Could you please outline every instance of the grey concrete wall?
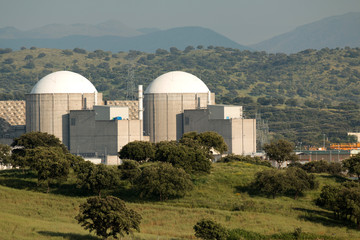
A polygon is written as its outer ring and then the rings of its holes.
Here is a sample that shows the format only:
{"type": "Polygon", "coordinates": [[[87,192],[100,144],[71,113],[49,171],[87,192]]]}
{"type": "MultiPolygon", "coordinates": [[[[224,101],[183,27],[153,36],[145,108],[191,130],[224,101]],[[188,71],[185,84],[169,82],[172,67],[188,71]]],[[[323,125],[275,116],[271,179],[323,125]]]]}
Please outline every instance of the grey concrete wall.
{"type": "Polygon", "coordinates": [[[94,106],[93,109],[94,109],[96,114],[95,119],[96,120],[111,120],[115,117],[122,117],[122,119],[129,119],[129,108],[125,106],[94,106]]]}
{"type": "Polygon", "coordinates": [[[74,154],[79,154],[91,156],[94,155],[100,157],[104,157],[108,155],[117,155],[118,152],[123,146],[132,141],[139,140],[148,140],[148,138],[144,138],[142,134],[143,130],[143,122],[139,120],[95,120],[96,115],[94,110],[74,110],[70,112],[70,152],[74,154]]]}
{"type": "Polygon", "coordinates": [[[160,94],[144,94],[144,127],[145,135],[149,135],[152,142],[157,142],[167,140],[176,140],[180,138],[183,132],[181,123],[182,119],[178,114],[182,114],[185,109],[207,108],[208,94],[206,93],[197,94],[193,93],[172,93],[170,94],[162,93],[160,94]]]}
{"type": "Polygon", "coordinates": [[[188,110],[184,111],[184,132],[196,131],[198,132],[213,131],[223,136],[224,139],[228,146],[228,153],[241,154],[247,155],[256,152],[256,119],[210,119],[210,114],[208,109],[202,109],[200,110],[188,110]]]}
{"type": "Polygon", "coordinates": [[[60,139],[69,148],[69,120],[68,115],[71,109],[72,110],[91,109],[95,103],[102,104],[102,94],[100,93],[95,94],[91,93],[80,94],[74,93],[66,94],[68,93],[59,93],[55,94],[26,94],[26,132],[37,131],[46,132],[54,135],[60,139]]]}
{"type": "Polygon", "coordinates": [[[232,153],[236,154],[245,155],[249,155],[252,153],[256,152],[256,119],[231,119],[232,125],[232,153]]]}

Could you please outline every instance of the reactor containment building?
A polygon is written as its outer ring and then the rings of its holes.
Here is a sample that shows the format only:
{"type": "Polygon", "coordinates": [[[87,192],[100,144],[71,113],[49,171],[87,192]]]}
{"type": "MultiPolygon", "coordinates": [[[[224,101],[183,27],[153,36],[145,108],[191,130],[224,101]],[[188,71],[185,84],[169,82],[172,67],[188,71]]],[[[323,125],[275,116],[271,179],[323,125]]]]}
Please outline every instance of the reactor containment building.
{"type": "Polygon", "coordinates": [[[89,158],[101,158],[104,163],[113,164],[118,164],[119,160],[117,156],[118,151],[129,142],[137,140],[154,142],[179,140],[184,133],[192,131],[200,132],[213,131],[222,135],[229,148],[228,153],[250,155],[256,152],[256,119],[243,119],[243,106],[223,105],[215,105],[215,94],[211,92],[203,81],[190,73],[179,71],[168,72],[158,77],[150,83],[144,92],[142,85],[139,86],[138,99],[132,106],[137,106],[137,110],[129,109],[129,105],[113,105],[103,101],[102,94],[98,92],[92,83],[87,79],[79,74],[67,71],[58,71],[50,74],[39,80],[26,97],[26,132],[39,131],[53,134],[61,140],[71,153],[80,155],[89,158]]]}

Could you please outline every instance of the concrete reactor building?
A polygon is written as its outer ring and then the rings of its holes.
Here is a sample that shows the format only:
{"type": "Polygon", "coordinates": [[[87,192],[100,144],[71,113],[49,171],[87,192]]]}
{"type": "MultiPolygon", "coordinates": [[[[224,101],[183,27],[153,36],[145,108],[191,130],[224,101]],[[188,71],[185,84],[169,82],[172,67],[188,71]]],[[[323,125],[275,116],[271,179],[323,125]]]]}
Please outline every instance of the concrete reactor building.
{"type": "Polygon", "coordinates": [[[256,152],[256,119],[244,119],[242,106],[222,105],[215,105],[215,94],[211,92],[203,81],[192,74],[180,71],[167,72],[152,81],[143,93],[142,85],[139,86],[138,101],[103,101],[102,94],[98,92],[91,82],[79,74],[67,71],[58,71],[50,74],[41,79],[26,96],[26,132],[39,131],[53,134],[61,140],[71,153],[80,155],[87,158],[99,158],[103,163],[112,164],[118,164],[119,160],[117,156],[118,151],[129,142],[136,140],[156,142],[167,140],[179,140],[184,133],[191,131],[203,132],[208,131],[213,131],[222,135],[229,148],[228,153],[250,155],[256,152]]]}

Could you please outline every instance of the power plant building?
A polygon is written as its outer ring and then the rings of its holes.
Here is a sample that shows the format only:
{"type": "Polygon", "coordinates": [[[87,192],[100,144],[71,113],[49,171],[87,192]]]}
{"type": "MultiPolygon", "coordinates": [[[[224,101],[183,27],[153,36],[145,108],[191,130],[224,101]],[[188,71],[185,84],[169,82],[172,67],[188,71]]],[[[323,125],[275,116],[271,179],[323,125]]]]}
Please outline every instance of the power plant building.
{"type": "Polygon", "coordinates": [[[211,92],[202,80],[189,73],[178,71],[169,72],[162,75],[151,82],[144,92],[140,84],[138,101],[128,102],[122,106],[109,105],[102,98],[102,94],[98,92],[91,82],[79,74],[66,71],[58,71],[50,74],[41,79],[26,96],[26,132],[37,131],[46,132],[55,135],[67,146],[71,153],[88,157],[101,158],[103,162],[111,164],[118,164],[117,154],[120,149],[129,142],[136,140],[155,142],[175,140],[179,140],[185,132],[194,131],[200,132],[209,131],[217,132],[223,136],[229,147],[228,153],[249,155],[256,152],[256,121],[252,119],[243,119],[242,106],[220,105],[215,105],[215,94],[211,92]],[[130,109],[129,105],[138,107],[130,109]]]}

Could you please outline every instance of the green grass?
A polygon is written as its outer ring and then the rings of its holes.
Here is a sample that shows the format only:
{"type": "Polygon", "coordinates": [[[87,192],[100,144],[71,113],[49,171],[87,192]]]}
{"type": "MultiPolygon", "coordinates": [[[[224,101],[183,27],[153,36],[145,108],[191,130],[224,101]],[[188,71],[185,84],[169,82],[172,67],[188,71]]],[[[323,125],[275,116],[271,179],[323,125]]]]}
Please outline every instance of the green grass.
{"type": "MultiPolygon", "coordinates": [[[[252,195],[246,192],[246,185],[252,181],[255,172],[260,171],[266,167],[239,162],[235,163],[221,163],[213,164],[211,175],[194,176],[195,189],[182,199],[175,199],[164,202],[145,201],[136,199],[131,191],[125,185],[112,193],[128,201],[127,205],[141,214],[143,218],[141,225],[141,233],[137,233],[124,239],[195,239],[193,229],[194,224],[202,218],[211,218],[229,229],[241,229],[266,236],[270,236],[276,234],[292,233],[296,228],[301,227],[303,233],[315,235],[318,239],[323,239],[327,236],[336,239],[360,239],[360,232],[352,224],[333,220],[331,213],[315,206],[313,201],[320,193],[320,189],[308,192],[297,200],[283,196],[273,199],[254,194],[252,195]]],[[[45,189],[37,186],[35,176],[30,173],[23,174],[20,170],[0,171],[0,239],[99,239],[83,229],[77,223],[74,217],[78,212],[79,204],[85,201],[86,195],[74,186],[74,177],[71,177],[61,191],[59,186],[52,186],[50,194],[44,193],[45,189]]],[[[325,174],[317,175],[321,186],[325,184],[338,184],[344,179],[331,177],[325,174]]]]}

